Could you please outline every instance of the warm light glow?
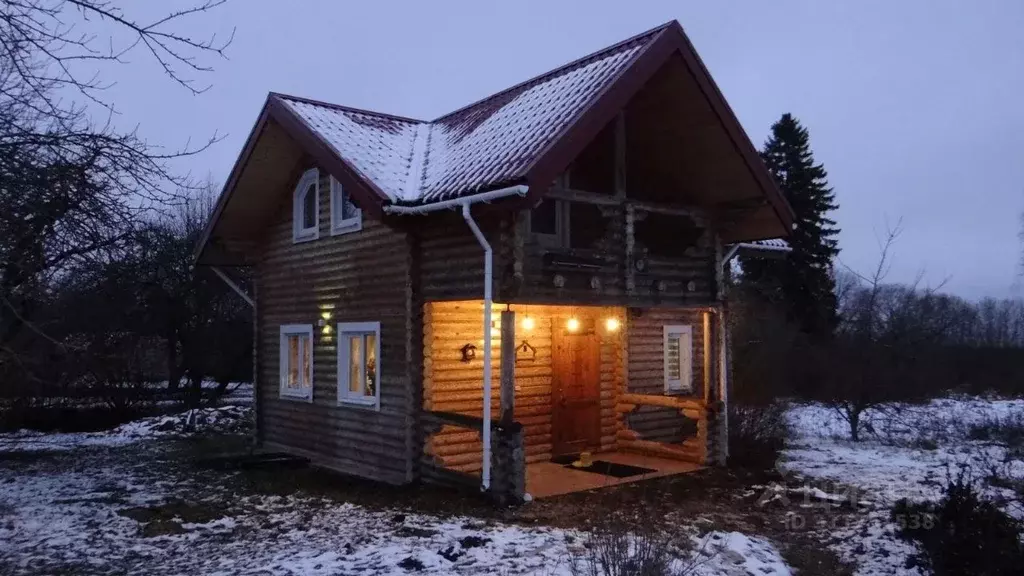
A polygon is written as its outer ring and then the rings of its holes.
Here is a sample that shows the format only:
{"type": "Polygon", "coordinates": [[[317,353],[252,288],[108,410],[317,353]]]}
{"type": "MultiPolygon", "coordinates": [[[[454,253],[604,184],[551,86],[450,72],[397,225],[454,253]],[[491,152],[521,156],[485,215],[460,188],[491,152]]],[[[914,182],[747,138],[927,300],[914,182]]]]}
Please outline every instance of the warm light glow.
{"type": "Polygon", "coordinates": [[[608,332],[615,332],[619,329],[620,323],[617,318],[608,318],[605,324],[608,332]]]}
{"type": "Polygon", "coordinates": [[[522,326],[524,330],[529,331],[535,328],[535,319],[529,316],[525,316],[522,321],[522,326]]]}
{"type": "Polygon", "coordinates": [[[331,311],[327,310],[328,311],[322,311],[321,316],[324,320],[328,320],[330,319],[332,314],[331,311]]]}
{"type": "Polygon", "coordinates": [[[577,332],[580,327],[580,321],[576,318],[570,318],[567,322],[566,327],[569,332],[577,332]]]}

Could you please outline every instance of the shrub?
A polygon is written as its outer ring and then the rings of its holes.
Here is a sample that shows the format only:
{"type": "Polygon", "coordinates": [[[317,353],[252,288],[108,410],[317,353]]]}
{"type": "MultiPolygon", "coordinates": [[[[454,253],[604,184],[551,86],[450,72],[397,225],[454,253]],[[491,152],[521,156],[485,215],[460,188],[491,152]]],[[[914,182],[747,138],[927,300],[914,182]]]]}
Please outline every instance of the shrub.
{"type": "Polygon", "coordinates": [[[993,503],[981,498],[973,484],[962,470],[958,477],[949,481],[942,500],[938,503],[911,503],[905,499],[898,501],[893,510],[893,518],[899,527],[899,535],[904,539],[916,541],[922,550],[919,561],[939,576],[969,574],[980,576],[1006,576],[1019,574],[1024,562],[1024,546],[1021,542],[1022,526],[993,503]]]}
{"type": "Polygon", "coordinates": [[[571,576],[681,576],[692,573],[697,566],[697,562],[687,554],[692,550],[680,548],[668,535],[649,527],[642,527],[638,530],[631,530],[624,525],[615,523],[589,533],[584,537],[582,550],[572,551],[569,566],[571,576]]]}
{"type": "Polygon", "coordinates": [[[756,468],[772,468],[785,444],[788,433],[786,418],[787,404],[780,402],[761,405],[749,405],[731,404],[729,410],[729,466],[756,468]]]}
{"type": "Polygon", "coordinates": [[[973,440],[997,442],[1008,447],[1019,447],[1024,446],[1024,414],[1015,413],[1002,417],[989,418],[982,422],[972,425],[968,432],[968,437],[973,440]]]}

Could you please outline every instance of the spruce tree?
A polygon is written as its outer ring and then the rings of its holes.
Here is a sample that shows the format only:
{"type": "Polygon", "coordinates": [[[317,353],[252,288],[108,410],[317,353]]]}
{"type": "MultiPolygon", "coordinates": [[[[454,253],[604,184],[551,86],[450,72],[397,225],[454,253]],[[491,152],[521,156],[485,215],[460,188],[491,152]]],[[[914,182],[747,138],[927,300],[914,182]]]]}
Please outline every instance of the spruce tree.
{"type": "Polygon", "coordinates": [[[833,191],[828,185],[826,172],[822,165],[815,163],[809,143],[809,132],[788,112],[772,126],[772,133],[761,152],[762,160],[795,212],[795,226],[788,239],[793,251],[782,260],[770,260],[753,257],[741,258],[742,278],[747,287],[783,307],[790,319],[806,333],[817,336],[832,334],[837,322],[837,305],[832,264],[838,252],[836,237],[840,230],[828,213],[838,208],[833,191]]]}

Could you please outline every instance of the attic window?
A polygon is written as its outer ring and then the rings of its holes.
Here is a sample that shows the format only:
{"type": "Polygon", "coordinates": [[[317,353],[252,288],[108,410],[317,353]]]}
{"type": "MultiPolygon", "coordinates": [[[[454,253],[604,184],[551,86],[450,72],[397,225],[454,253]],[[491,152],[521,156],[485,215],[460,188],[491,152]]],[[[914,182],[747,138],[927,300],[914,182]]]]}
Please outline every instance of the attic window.
{"type": "Polygon", "coordinates": [[[304,172],[295,189],[293,196],[293,241],[297,243],[317,239],[319,235],[319,174],[317,169],[313,168],[304,172]]]}
{"type": "Polygon", "coordinates": [[[362,224],[362,214],[360,209],[352,202],[349,194],[340,183],[332,176],[330,180],[331,194],[330,198],[331,212],[331,231],[332,235],[342,234],[361,230],[362,224]]]}

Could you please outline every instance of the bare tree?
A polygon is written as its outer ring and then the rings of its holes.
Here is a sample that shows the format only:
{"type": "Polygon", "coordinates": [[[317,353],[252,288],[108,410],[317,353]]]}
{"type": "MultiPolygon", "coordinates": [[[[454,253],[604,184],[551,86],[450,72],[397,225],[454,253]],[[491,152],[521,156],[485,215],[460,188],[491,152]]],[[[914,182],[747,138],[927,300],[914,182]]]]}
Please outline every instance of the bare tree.
{"type": "Polygon", "coordinates": [[[221,57],[230,39],[196,39],[179,30],[184,21],[220,6],[224,0],[209,0],[144,23],[106,0],[0,0],[0,239],[0,379],[32,378],[33,353],[41,346],[67,346],[50,335],[40,321],[39,311],[45,308],[51,283],[76,263],[88,258],[110,258],[145,215],[181,200],[198,189],[189,177],[176,174],[167,162],[199,153],[217,140],[216,134],[199,145],[169,151],[149,143],[135,131],[119,131],[113,124],[114,105],[102,98],[107,86],[101,74],[106,65],[123,63],[128,55],[138,51],[150,55],[172,82],[195,94],[204,90],[193,77],[211,70],[208,59],[221,57]],[[98,108],[103,113],[99,121],[90,113],[98,108]],[[130,38],[119,46],[119,37],[130,38]]]}
{"type": "Polygon", "coordinates": [[[880,242],[880,256],[876,267],[869,276],[850,270],[859,283],[846,289],[840,301],[841,322],[836,340],[820,350],[819,363],[829,368],[822,371],[822,385],[818,391],[819,399],[836,411],[849,427],[851,439],[857,442],[864,427],[863,416],[870,411],[884,411],[891,407],[893,402],[914,397],[922,391],[921,385],[929,378],[928,361],[934,348],[941,345],[957,319],[957,315],[945,313],[950,306],[949,300],[937,293],[941,286],[920,289],[920,276],[910,286],[887,284],[885,280],[891,268],[892,249],[902,230],[898,222],[880,242]]]}

